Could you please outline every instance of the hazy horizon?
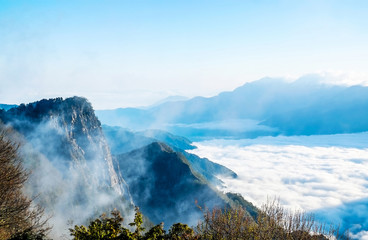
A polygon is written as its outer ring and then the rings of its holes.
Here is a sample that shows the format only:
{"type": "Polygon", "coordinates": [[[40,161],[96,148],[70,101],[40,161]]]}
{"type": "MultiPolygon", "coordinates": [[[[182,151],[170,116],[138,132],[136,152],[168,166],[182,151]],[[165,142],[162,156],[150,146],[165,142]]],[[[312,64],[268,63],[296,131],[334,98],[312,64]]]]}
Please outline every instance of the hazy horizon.
{"type": "Polygon", "coordinates": [[[1,0],[0,5],[0,81],[2,85],[0,92],[0,103],[17,104],[31,102],[44,98],[82,96],[88,98],[96,109],[111,109],[121,107],[133,107],[150,105],[168,96],[213,96],[223,91],[230,91],[248,82],[257,80],[267,76],[295,79],[307,74],[329,74],[350,84],[367,82],[368,74],[366,65],[368,53],[367,14],[368,1],[293,1],[289,0],[267,1],[138,1],[81,2],[69,1],[21,1],[1,0]]]}
{"type": "MultiPolygon", "coordinates": [[[[368,86],[368,78],[355,77],[344,74],[334,75],[330,73],[318,73],[314,74],[306,74],[297,78],[268,77],[265,77],[247,82],[244,83],[231,89],[220,89],[219,91],[212,94],[192,95],[185,96],[183,95],[161,95],[159,92],[155,93],[148,93],[147,96],[148,97],[145,102],[138,102],[127,105],[123,102],[111,103],[105,107],[98,102],[94,97],[90,98],[86,97],[86,95],[74,94],[48,95],[42,95],[37,98],[31,99],[27,102],[23,101],[13,102],[8,102],[4,101],[0,103],[1,104],[15,105],[26,104],[44,99],[47,99],[60,97],[67,98],[76,96],[83,97],[87,98],[92,104],[95,110],[111,110],[121,108],[144,108],[154,106],[163,103],[167,101],[179,101],[188,100],[195,97],[204,97],[208,98],[216,96],[221,93],[226,92],[230,92],[243,85],[249,83],[259,81],[266,78],[273,80],[282,80],[286,82],[293,82],[298,80],[302,78],[310,78],[311,82],[313,81],[318,83],[339,86],[368,86]]],[[[107,99],[103,99],[103,101],[109,101],[109,96],[107,99]]],[[[144,92],[139,94],[145,94],[144,92]]]]}

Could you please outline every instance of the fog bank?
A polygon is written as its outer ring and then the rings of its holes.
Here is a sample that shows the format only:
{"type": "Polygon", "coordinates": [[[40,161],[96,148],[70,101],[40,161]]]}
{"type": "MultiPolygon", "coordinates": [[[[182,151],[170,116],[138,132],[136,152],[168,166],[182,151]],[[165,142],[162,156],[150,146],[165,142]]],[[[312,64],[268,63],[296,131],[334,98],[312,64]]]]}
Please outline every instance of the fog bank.
{"type": "MultiPolygon", "coordinates": [[[[327,213],[334,217],[333,221],[337,224],[341,223],[345,226],[354,227],[356,231],[367,229],[368,223],[362,222],[359,217],[350,216],[351,210],[355,203],[362,205],[360,200],[366,198],[368,182],[368,132],[358,134],[347,134],[318,136],[284,137],[264,137],[255,139],[235,140],[216,140],[194,143],[198,148],[190,151],[202,157],[206,157],[217,163],[224,165],[237,173],[239,177],[235,179],[221,178],[224,182],[223,190],[241,193],[247,199],[259,206],[266,201],[268,197],[279,197],[282,204],[288,208],[327,213]]],[[[368,215],[368,208],[359,208],[365,211],[362,216],[368,215]]]]}

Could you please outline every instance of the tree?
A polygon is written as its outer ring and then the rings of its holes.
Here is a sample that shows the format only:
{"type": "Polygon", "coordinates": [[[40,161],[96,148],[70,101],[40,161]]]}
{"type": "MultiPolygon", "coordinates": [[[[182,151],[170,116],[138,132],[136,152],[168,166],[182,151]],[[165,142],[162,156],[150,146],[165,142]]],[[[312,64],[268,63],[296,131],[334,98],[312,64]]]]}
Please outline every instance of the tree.
{"type": "Polygon", "coordinates": [[[177,223],[175,224],[173,224],[169,230],[168,239],[179,240],[187,240],[196,239],[195,236],[195,234],[192,228],[190,228],[187,224],[177,223]]]}
{"type": "Polygon", "coordinates": [[[134,211],[136,211],[134,221],[128,225],[136,227],[133,233],[129,229],[122,227],[123,219],[117,210],[111,211],[112,217],[108,217],[104,214],[100,216],[100,218],[91,221],[88,227],[75,225],[74,229],[69,229],[74,240],[87,240],[91,239],[98,240],[106,240],[110,239],[119,240],[186,240],[192,240],[197,239],[193,230],[185,224],[179,223],[174,224],[170,229],[167,235],[162,223],[153,227],[143,235],[144,228],[142,227],[143,221],[143,216],[137,206],[134,211]]]}
{"type": "Polygon", "coordinates": [[[113,210],[111,213],[112,217],[108,217],[104,214],[100,216],[100,218],[91,221],[88,227],[75,225],[74,229],[69,229],[74,240],[86,240],[93,239],[97,240],[118,239],[134,239],[131,232],[129,230],[122,227],[122,223],[124,219],[121,216],[119,211],[113,210]]]}
{"type": "Polygon", "coordinates": [[[141,233],[146,229],[142,227],[143,221],[143,216],[139,209],[139,207],[135,207],[135,217],[133,223],[128,224],[131,226],[135,226],[136,228],[134,234],[133,232],[133,236],[137,239],[140,239],[141,237],[141,233]]]}
{"type": "Polygon", "coordinates": [[[23,194],[22,189],[29,176],[29,172],[23,168],[22,161],[17,152],[19,146],[15,144],[7,138],[8,131],[1,130],[0,133],[0,210],[0,239],[7,239],[11,237],[21,239],[22,236],[31,236],[41,238],[45,235],[48,230],[46,226],[47,220],[43,220],[43,209],[33,205],[32,200],[23,194]]]}
{"type": "Polygon", "coordinates": [[[131,226],[135,226],[136,228],[134,232],[132,232],[128,229],[123,227],[122,224],[124,220],[119,211],[115,209],[111,213],[112,217],[107,217],[104,213],[98,218],[90,222],[89,227],[75,225],[73,229],[69,229],[70,233],[74,240],[88,240],[92,239],[97,240],[119,239],[124,240],[133,240],[144,239],[141,235],[142,231],[145,229],[141,226],[143,222],[143,217],[137,206],[134,211],[136,211],[135,216],[133,223],[128,224],[131,226]]]}
{"type": "Polygon", "coordinates": [[[230,240],[235,239],[251,239],[251,233],[255,227],[255,222],[242,208],[238,207],[239,208],[227,208],[223,209],[219,208],[215,208],[211,210],[207,209],[204,212],[203,220],[197,226],[196,230],[201,239],[209,239],[213,240],[222,239],[226,239],[230,240]]]}
{"type": "Polygon", "coordinates": [[[166,239],[166,233],[163,226],[163,223],[160,224],[153,227],[145,234],[143,239],[146,240],[162,240],[166,239]]]}
{"type": "Polygon", "coordinates": [[[241,239],[264,240],[308,240],[349,239],[348,234],[340,234],[338,229],[332,226],[328,227],[315,221],[313,214],[308,214],[301,212],[291,212],[283,208],[277,200],[266,202],[258,212],[255,220],[241,208],[235,208],[223,209],[215,208],[211,210],[206,209],[204,212],[204,219],[197,226],[196,231],[199,239],[214,240],[220,240],[225,239],[230,240],[241,239]]]}

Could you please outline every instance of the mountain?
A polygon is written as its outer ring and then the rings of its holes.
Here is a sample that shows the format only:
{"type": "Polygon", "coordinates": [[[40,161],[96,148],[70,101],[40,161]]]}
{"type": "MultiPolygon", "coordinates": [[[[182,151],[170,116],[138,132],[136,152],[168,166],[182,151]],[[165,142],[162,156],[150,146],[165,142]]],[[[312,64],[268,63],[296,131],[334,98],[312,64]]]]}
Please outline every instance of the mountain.
{"type": "Polygon", "coordinates": [[[11,108],[17,107],[17,105],[1,104],[0,104],[0,109],[7,110],[9,110],[11,108]]]}
{"type": "Polygon", "coordinates": [[[7,126],[18,132],[18,138],[23,142],[21,150],[27,168],[32,171],[31,178],[26,190],[31,196],[37,196],[36,201],[45,207],[46,212],[53,216],[50,221],[54,226],[54,234],[59,236],[68,229],[67,221],[72,219],[77,224],[85,223],[93,217],[99,216],[102,212],[117,208],[128,217],[132,215],[133,203],[127,186],[120,172],[116,171],[110,151],[102,131],[101,124],[95,115],[92,106],[85,98],[75,97],[65,99],[59,98],[44,100],[28,104],[24,104],[8,110],[0,110],[0,119],[7,126]]]}
{"type": "Polygon", "coordinates": [[[166,144],[158,142],[154,142],[144,147],[127,153],[116,156],[120,169],[125,171],[123,175],[129,185],[134,201],[151,220],[156,224],[163,220],[166,226],[170,226],[174,223],[181,222],[194,226],[203,214],[195,203],[202,207],[206,207],[211,208],[215,206],[222,207],[231,205],[232,201],[225,195],[215,190],[203,176],[194,170],[192,166],[183,154],[176,152],[166,144]]]}
{"type": "Polygon", "coordinates": [[[209,182],[213,185],[216,186],[222,186],[223,182],[219,179],[219,176],[233,178],[237,178],[237,174],[231,170],[224,166],[213,162],[206,158],[201,158],[198,156],[194,154],[192,154],[180,149],[174,149],[179,153],[180,153],[187,159],[190,164],[192,169],[199,173],[209,182]]]}
{"type": "Polygon", "coordinates": [[[190,140],[184,137],[178,136],[165,131],[160,130],[156,130],[132,131],[128,129],[120,127],[114,126],[102,125],[102,128],[111,149],[112,154],[119,154],[131,151],[135,149],[140,148],[149,144],[153,142],[159,141],[164,142],[172,147],[185,150],[189,150],[195,148],[190,140]]]}
{"type": "Polygon", "coordinates": [[[262,124],[278,128],[280,132],[286,135],[304,135],[325,134],[348,133],[355,133],[368,131],[368,88],[359,86],[353,86],[348,88],[342,89],[334,94],[328,93],[325,94],[324,98],[310,103],[310,105],[305,107],[291,110],[287,112],[276,112],[269,116],[262,124]]]}
{"type": "Polygon", "coordinates": [[[139,130],[151,128],[161,129],[196,140],[201,140],[209,138],[250,138],[267,135],[272,136],[281,134],[290,135],[330,134],[368,131],[368,87],[360,86],[354,86],[350,87],[325,84],[323,77],[316,75],[307,75],[293,82],[287,82],[282,79],[265,78],[260,80],[248,83],[230,92],[223,92],[216,96],[210,98],[198,97],[185,101],[169,102],[146,109],[136,109],[132,108],[97,111],[98,116],[104,124],[119,126],[139,130]]]}
{"type": "Polygon", "coordinates": [[[128,152],[140,148],[142,148],[154,142],[162,142],[166,144],[176,152],[183,154],[194,170],[201,174],[208,181],[214,185],[221,185],[222,183],[218,177],[219,175],[232,177],[235,178],[237,177],[236,173],[225,167],[219,164],[217,164],[205,158],[201,158],[193,154],[187,152],[186,150],[190,150],[195,148],[189,139],[159,130],[148,130],[136,132],[119,127],[114,127],[103,125],[102,127],[108,143],[111,148],[112,154],[116,155],[128,152]]]}
{"type": "Polygon", "coordinates": [[[152,107],[160,105],[164,103],[171,102],[182,101],[190,99],[184,96],[180,96],[176,95],[174,96],[169,96],[163,99],[158,101],[151,106],[152,107]]]}
{"type": "MultiPolygon", "coordinates": [[[[65,99],[57,98],[16,106],[7,110],[0,109],[0,129],[13,129],[12,137],[22,144],[20,150],[27,168],[32,171],[31,179],[26,188],[26,192],[45,208],[48,214],[52,214],[51,222],[54,226],[55,238],[59,238],[71,224],[85,224],[89,220],[113,208],[118,208],[128,220],[132,217],[133,201],[153,223],[165,222],[167,227],[179,221],[194,226],[203,214],[197,205],[209,208],[243,206],[251,217],[256,217],[257,209],[239,194],[218,192],[214,186],[221,184],[216,175],[228,175],[236,178],[236,173],[220,165],[185,151],[194,147],[189,139],[161,130],[132,131],[118,127],[102,126],[97,118],[90,103],[85,98],[75,97],[65,99]],[[75,221],[68,224],[68,220],[75,221]]],[[[261,124],[268,125],[262,131],[274,134],[317,134],[321,131],[363,131],[366,127],[364,120],[367,99],[366,88],[357,86],[353,87],[334,87],[301,81],[294,83],[294,93],[290,93],[289,83],[282,83],[284,87],[282,91],[264,90],[268,87],[280,88],[274,81],[266,79],[251,86],[268,96],[270,100],[263,99],[262,103],[268,108],[246,110],[242,113],[257,118],[265,117],[261,124]],[[294,98],[288,106],[278,107],[280,103],[284,104],[294,98]],[[294,121],[298,119],[295,124],[288,124],[289,120],[283,113],[294,121]],[[357,125],[345,125],[354,120],[357,125]],[[344,112],[351,112],[344,119],[344,112]],[[319,121],[321,116],[329,116],[319,121]]],[[[214,111],[212,115],[213,119],[203,116],[197,119],[182,117],[183,123],[169,123],[173,126],[209,130],[216,134],[234,133],[244,122],[250,125],[257,120],[241,119],[242,115],[221,116],[214,111]]],[[[220,94],[215,105],[221,106],[220,98],[228,99],[228,105],[234,93],[249,91],[248,97],[252,95],[246,84],[243,89],[238,89],[231,93],[220,94]]],[[[364,205],[366,199],[325,210],[334,213],[346,208],[364,205]]],[[[343,220],[354,217],[347,214],[343,220]]],[[[229,113],[231,106],[223,111],[229,113]]],[[[217,98],[209,98],[202,101],[209,101],[217,98]]],[[[258,98],[257,94],[253,94],[254,99],[258,98]]],[[[365,216],[359,216],[359,222],[365,216]]]]}
{"type": "MultiPolygon", "coordinates": [[[[129,223],[133,215],[134,204],[140,207],[144,215],[156,224],[163,220],[168,227],[177,221],[195,225],[202,214],[196,203],[203,207],[224,206],[235,206],[235,201],[215,189],[215,185],[222,182],[216,177],[221,174],[236,177],[235,173],[220,165],[185,151],[195,148],[190,140],[161,130],[150,130],[134,132],[118,127],[101,126],[90,103],[83,97],[49,99],[21,105],[6,110],[0,109],[1,128],[12,129],[12,138],[21,143],[20,153],[25,160],[24,164],[32,173],[25,190],[36,202],[45,207],[46,213],[52,216],[50,222],[53,226],[53,237],[58,238],[68,230],[68,220],[73,220],[73,224],[85,224],[91,219],[114,208],[118,208],[129,223]],[[111,153],[109,143],[114,154],[111,153]]],[[[250,203],[250,209],[255,209],[250,203]]]]}

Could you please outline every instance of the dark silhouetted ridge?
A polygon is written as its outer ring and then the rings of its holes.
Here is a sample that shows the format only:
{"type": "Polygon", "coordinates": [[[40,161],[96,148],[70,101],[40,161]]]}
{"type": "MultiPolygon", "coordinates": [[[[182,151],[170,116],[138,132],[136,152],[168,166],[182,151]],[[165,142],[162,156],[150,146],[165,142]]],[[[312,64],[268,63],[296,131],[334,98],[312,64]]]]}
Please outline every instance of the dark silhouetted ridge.
{"type": "Polygon", "coordinates": [[[190,224],[195,224],[202,214],[196,205],[196,201],[202,206],[212,207],[215,206],[224,206],[227,204],[222,195],[212,188],[202,175],[194,171],[183,154],[176,152],[165,143],[155,142],[142,148],[123,154],[117,156],[119,167],[123,172],[123,177],[127,181],[134,201],[151,220],[156,223],[164,221],[166,225],[170,225],[176,222],[182,222],[190,224]]]}

